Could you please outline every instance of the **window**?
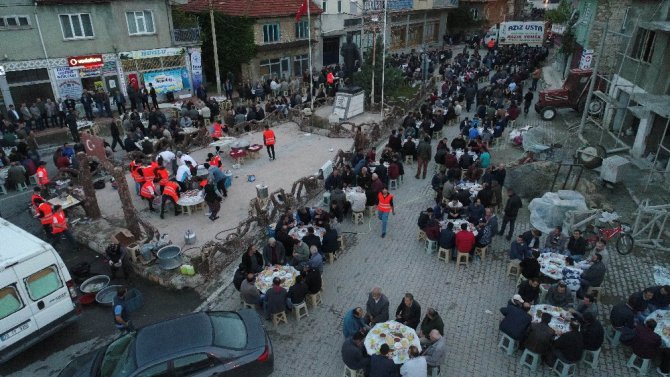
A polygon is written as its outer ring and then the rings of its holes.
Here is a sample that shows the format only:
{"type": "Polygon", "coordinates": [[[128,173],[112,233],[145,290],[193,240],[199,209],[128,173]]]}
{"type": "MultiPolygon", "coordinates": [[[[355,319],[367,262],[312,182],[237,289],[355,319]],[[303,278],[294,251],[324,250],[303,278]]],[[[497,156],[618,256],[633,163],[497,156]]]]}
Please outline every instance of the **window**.
{"type": "Polygon", "coordinates": [[[267,24],[263,25],[263,42],[266,43],[271,43],[278,42],[280,39],[280,28],[279,24],[275,23],[276,24],[267,24]]]}
{"type": "Polygon", "coordinates": [[[219,360],[204,353],[199,353],[179,358],[173,360],[173,367],[175,376],[179,377],[191,375],[214,367],[218,364],[220,364],[219,360]]]}
{"type": "Polygon", "coordinates": [[[76,39],[93,38],[94,34],[90,14],[86,13],[82,13],[80,14],[65,14],[59,16],[64,39],[76,39]]]}
{"type": "Polygon", "coordinates": [[[268,59],[260,61],[260,76],[279,76],[281,71],[281,66],[280,59],[268,59]]]}
{"type": "Polygon", "coordinates": [[[338,13],[342,13],[342,2],[343,1],[339,0],[337,2],[337,11],[338,13]]]}
{"type": "Polygon", "coordinates": [[[322,1],[322,9],[325,14],[327,11],[327,1],[322,1]]]}
{"type": "Polygon", "coordinates": [[[303,55],[299,55],[294,57],[294,64],[293,71],[294,75],[301,75],[308,67],[308,56],[309,55],[305,54],[303,55]]]}
{"type": "Polygon", "coordinates": [[[406,44],[406,27],[404,26],[400,26],[398,27],[393,27],[391,31],[392,39],[391,43],[391,47],[394,49],[404,48],[406,44]]]}
{"type": "Polygon", "coordinates": [[[58,274],[58,272],[55,266],[50,266],[35,273],[25,278],[24,281],[29,295],[32,300],[36,301],[45,297],[54,292],[63,286],[62,282],[58,274]]]}
{"type": "Polygon", "coordinates": [[[478,20],[479,18],[479,12],[478,10],[474,8],[470,8],[469,10],[473,20],[478,20]]]}
{"type": "Polygon", "coordinates": [[[127,12],[126,11],[126,15],[129,35],[153,34],[155,31],[152,12],[148,10],[141,11],[127,12]]]}
{"type": "Polygon", "coordinates": [[[17,16],[13,15],[11,16],[6,16],[0,17],[0,30],[5,29],[17,29],[30,28],[30,20],[29,16],[21,15],[17,16]]]}
{"type": "Polygon", "coordinates": [[[645,62],[650,63],[652,59],[654,51],[655,39],[656,32],[644,29],[638,29],[635,42],[631,56],[635,59],[645,62]]]}
{"type": "Polygon", "coordinates": [[[425,42],[434,42],[438,41],[439,37],[439,22],[436,22],[432,23],[427,23],[426,25],[425,42]]]}
{"type": "Polygon", "coordinates": [[[0,320],[16,312],[21,309],[24,305],[20,298],[18,293],[14,286],[8,286],[0,289],[0,320]]]}
{"type": "Polygon", "coordinates": [[[355,18],[351,19],[345,19],[344,22],[344,27],[348,27],[355,26],[361,24],[361,18],[355,18]]]}
{"type": "Polygon", "coordinates": [[[300,21],[295,24],[296,30],[295,35],[297,40],[298,39],[307,39],[309,35],[308,22],[306,21],[300,21]]]}
{"type": "Polygon", "coordinates": [[[423,39],[424,29],[423,24],[414,24],[409,26],[409,44],[412,45],[419,45],[423,42],[422,37],[423,39]]]}

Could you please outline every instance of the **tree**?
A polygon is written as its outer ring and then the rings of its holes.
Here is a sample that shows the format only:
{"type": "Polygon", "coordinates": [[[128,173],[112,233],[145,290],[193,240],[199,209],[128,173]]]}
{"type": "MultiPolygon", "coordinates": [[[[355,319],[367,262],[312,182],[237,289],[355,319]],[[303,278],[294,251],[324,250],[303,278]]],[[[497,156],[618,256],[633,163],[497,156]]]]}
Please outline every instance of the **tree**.
{"type": "Polygon", "coordinates": [[[557,8],[545,11],[545,20],[550,22],[553,24],[563,24],[569,21],[573,11],[571,3],[569,0],[561,0],[557,8]]]}
{"type": "MultiPolygon", "coordinates": [[[[365,90],[367,96],[370,96],[372,85],[372,76],[373,68],[372,59],[373,55],[371,52],[366,58],[360,72],[355,72],[353,80],[355,85],[359,86],[365,90]]],[[[390,59],[387,59],[387,64],[384,75],[384,94],[388,95],[404,84],[404,80],[403,73],[400,69],[393,67],[389,64],[390,59]]],[[[375,93],[375,102],[381,101],[382,83],[382,77],[383,43],[382,38],[378,37],[376,42],[375,63],[374,69],[375,75],[374,91],[375,93]]]]}
{"type": "MultiPolygon", "coordinates": [[[[241,64],[247,63],[256,55],[257,47],[254,42],[254,34],[253,27],[255,23],[254,19],[243,17],[234,17],[221,14],[215,12],[214,16],[217,35],[217,46],[219,59],[220,73],[223,81],[229,71],[234,73],[236,77],[240,77],[241,69],[241,64]]],[[[199,15],[198,20],[200,23],[202,39],[202,55],[205,57],[213,57],[213,51],[210,18],[208,14],[204,13],[199,15]]],[[[204,74],[211,80],[216,77],[213,58],[205,58],[203,61],[204,74]]]]}

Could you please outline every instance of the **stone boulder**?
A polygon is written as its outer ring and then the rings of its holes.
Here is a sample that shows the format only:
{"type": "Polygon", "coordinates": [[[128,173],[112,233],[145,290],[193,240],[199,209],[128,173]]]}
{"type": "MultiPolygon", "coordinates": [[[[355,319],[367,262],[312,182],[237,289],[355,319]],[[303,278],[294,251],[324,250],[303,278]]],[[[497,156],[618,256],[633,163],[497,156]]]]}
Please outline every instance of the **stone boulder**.
{"type": "Polygon", "coordinates": [[[557,163],[542,161],[513,166],[507,169],[507,175],[505,181],[505,186],[513,189],[516,194],[523,198],[530,199],[542,196],[545,192],[549,191],[558,167],[557,163]]]}

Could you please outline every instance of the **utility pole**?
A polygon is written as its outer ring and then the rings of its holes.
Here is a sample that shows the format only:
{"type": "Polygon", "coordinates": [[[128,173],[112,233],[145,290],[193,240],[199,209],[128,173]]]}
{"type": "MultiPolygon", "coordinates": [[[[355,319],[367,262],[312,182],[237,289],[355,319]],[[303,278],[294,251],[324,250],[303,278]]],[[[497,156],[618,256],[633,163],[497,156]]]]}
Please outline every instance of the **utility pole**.
{"type": "Polygon", "coordinates": [[[221,79],[220,74],[217,41],[214,14],[212,3],[212,0],[208,0],[209,8],[210,19],[212,38],[213,50],[215,66],[216,83],[217,89],[217,95],[221,95],[221,79]]]}
{"type": "Polygon", "coordinates": [[[584,108],[582,114],[580,122],[578,131],[578,135],[581,141],[586,142],[584,138],[583,133],[589,108],[595,87],[595,85],[597,78],[597,72],[599,64],[603,57],[603,55],[606,38],[608,31],[609,21],[605,24],[602,36],[600,42],[596,60],[594,65],[592,69],[592,74],[590,80],[589,87],[584,108]]]}
{"type": "Polygon", "coordinates": [[[385,73],[385,63],[386,45],[387,23],[387,16],[388,0],[384,0],[384,8],[383,37],[383,44],[382,49],[383,53],[382,58],[382,74],[381,97],[381,105],[380,109],[381,121],[383,121],[384,117],[384,95],[385,73]]]}

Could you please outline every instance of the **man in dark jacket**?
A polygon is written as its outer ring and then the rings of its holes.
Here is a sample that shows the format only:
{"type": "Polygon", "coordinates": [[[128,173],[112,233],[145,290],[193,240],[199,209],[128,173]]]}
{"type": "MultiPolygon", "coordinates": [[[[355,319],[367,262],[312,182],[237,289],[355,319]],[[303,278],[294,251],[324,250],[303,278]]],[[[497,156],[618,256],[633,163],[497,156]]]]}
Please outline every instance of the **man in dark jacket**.
{"type": "Polygon", "coordinates": [[[522,298],[526,302],[533,304],[538,302],[538,298],[540,293],[539,280],[536,276],[532,278],[524,281],[519,285],[518,289],[518,293],[522,298]]]}
{"type": "Polygon", "coordinates": [[[653,297],[648,307],[650,312],[654,311],[658,309],[667,309],[670,305],[670,286],[665,285],[663,286],[654,286],[649,288],[653,293],[653,297]]]}
{"type": "Polygon", "coordinates": [[[552,343],[552,353],[546,360],[548,365],[553,366],[557,358],[561,359],[564,362],[572,364],[576,363],[581,359],[584,347],[583,346],[583,342],[582,335],[579,331],[579,324],[574,321],[570,323],[570,330],[562,335],[552,343]]]}
{"type": "Polygon", "coordinates": [[[518,213],[519,209],[523,206],[520,198],[512,189],[508,188],[507,192],[508,196],[508,199],[504,209],[504,214],[502,224],[500,230],[498,234],[502,236],[508,223],[510,225],[508,234],[506,237],[507,241],[511,240],[512,235],[514,232],[515,223],[518,213]]]}
{"type": "Polygon", "coordinates": [[[263,258],[260,252],[258,252],[256,246],[252,244],[253,245],[248,246],[247,251],[242,257],[242,262],[241,266],[243,270],[252,273],[257,273],[263,270],[263,258]]]}
{"type": "Polygon", "coordinates": [[[366,314],[365,318],[370,326],[374,326],[375,324],[385,322],[389,320],[389,302],[386,296],[382,294],[381,289],[375,286],[369,295],[366,305],[366,314]]]}
{"type": "Polygon", "coordinates": [[[602,345],[604,338],[604,330],[602,325],[595,317],[592,312],[585,312],[582,317],[582,323],[580,331],[582,335],[584,350],[595,351],[599,349],[602,345]]]}
{"type": "Polygon", "coordinates": [[[532,323],[528,334],[523,343],[524,347],[530,351],[541,355],[542,359],[546,360],[551,350],[551,346],[556,332],[549,326],[552,318],[551,314],[543,312],[541,316],[541,321],[538,323],[532,323]]]}
{"type": "Polygon", "coordinates": [[[587,292],[589,287],[600,287],[604,279],[605,274],[607,269],[605,265],[602,261],[602,255],[595,253],[591,259],[592,265],[581,274],[580,278],[581,286],[579,292],[577,293],[578,297],[582,297],[587,292]]]}
{"type": "Polygon", "coordinates": [[[429,336],[430,332],[434,329],[438,330],[441,335],[444,335],[444,324],[442,319],[435,309],[429,308],[424,318],[421,323],[419,331],[417,333],[420,339],[421,344],[425,347],[425,345],[430,343],[429,336]]]}
{"type": "Polygon", "coordinates": [[[430,137],[426,136],[419,144],[417,148],[417,160],[418,158],[417,170],[415,176],[416,179],[419,179],[420,175],[422,175],[422,179],[426,178],[428,161],[430,161],[432,154],[432,148],[430,144],[430,137]]]}
{"type": "Polygon", "coordinates": [[[309,267],[309,265],[304,265],[302,275],[304,276],[305,282],[308,288],[309,294],[315,294],[321,291],[322,283],[321,275],[318,269],[309,267]]]}
{"type": "Polygon", "coordinates": [[[623,302],[618,304],[613,307],[610,313],[610,322],[612,326],[616,329],[626,328],[630,329],[634,328],[634,313],[633,306],[631,298],[629,298],[628,302],[623,302]]]}
{"type": "Polygon", "coordinates": [[[566,247],[568,251],[572,257],[576,262],[580,261],[584,256],[586,252],[587,243],[586,239],[582,235],[581,230],[574,230],[572,235],[569,239],[566,247]]]}
{"type": "Polygon", "coordinates": [[[509,336],[514,340],[521,341],[524,337],[531,323],[532,317],[527,313],[530,309],[530,304],[524,302],[520,295],[516,294],[508,303],[507,307],[501,308],[500,311],[504,317],[500,323],[499,330],[509,336]]]}
{"type": "Polygon", "coordinates": [[[267,320],[270,320],[272,314],[276,314],[284,311],[291,308],[290,303],[286,289],[281,286],[281,279],[278,277],[274,277],[272,286],[265,292],[265,303],[264,301],[265,316],[267,320]]]}
{"type": "Polygon", "coordinates": [[[352,337],[345,340],[342,346],[341,351],[343,361],[347,367],[353,370],[363,370],[366,375],[369,373],[370,361],[370,357],[368,356],[363,344],[365,336],[359,332],[352,337]]]}
{"type": "Polygon", "coordinates": [[[521,274],[527,279],[529,279],[540,276],[540,271],[541,267],[537,259],[541,253],[537,250],[533,250],[531,256],[522,260],[520,263],[521,270],[521,274]]]}
{"type": "Polygon", "coordinates": [[[389,357],[390,347],[385,343],[380,346],[380,354],[372,355],[370,363],[370,372],[369,377],[391,377],[396,375],[396,367],[393,360],[389,357]]]}
{"type": "Polygon", "coordinates": [[[413,329],[416,329],[421,319],[420,317],[421,313],[421,308],[418,302],[415,301],[412,294],[406,293],[402,301],[398,306],[396,312],[396,321],[397,321],[413,329]]]}
{"type": "Polygon", "coordinates": [[[633,353],[639,357],[645,359],[654,359],[659,352],[662,344],[662,340],[660,336],[654,332],[657,324],[655,320],[649,319],[643,324],[638,324],[635,328],[635,335],[630,343],[633,353]]]}

